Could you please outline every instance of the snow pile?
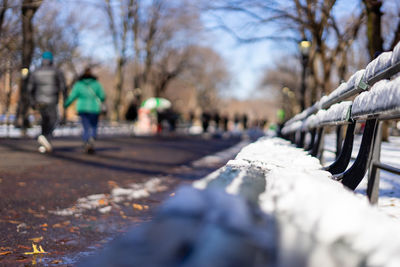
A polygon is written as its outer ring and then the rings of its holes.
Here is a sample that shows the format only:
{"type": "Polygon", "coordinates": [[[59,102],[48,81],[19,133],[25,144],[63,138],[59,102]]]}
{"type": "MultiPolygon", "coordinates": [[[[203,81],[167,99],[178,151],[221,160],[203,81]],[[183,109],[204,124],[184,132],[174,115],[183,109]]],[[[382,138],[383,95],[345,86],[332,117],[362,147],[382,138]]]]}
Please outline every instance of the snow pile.
{"type": "MultiPolygon", "coordinates": [[[[342,95],[344,93],[352,89],[353,87],[348,84],[349,83],[343,82],[345,83],[341,83],[339,87],[330,93],[325,99],[321,98],[321,102],[322,100],[323,102],[322,106],[324,107],[325,104],[330,102],[342,95]]],[[[325,108],[327,108],[326,106],[325,108]]]]}
{"type": "Polygon", "coordinates": [[[284,127],[283,126],[282,133],[284,134],[288,134],[296,131],[302,127],[303,122],[301,121],[296,121],[292,123],[284,127]]]}
{"type": "Polygon", "coordinates": [[[365,70],[365,81],[369,80],[380,72],[387,68],[391,66],[392,62],[392,53],[390,50],[389,52],[385,52],[381,54],[376,58],[368,64],[365,70]]]}
{"type": "Polygon", "coordinates": [[[346,121],[350,118],[350,114],[352,102],[350,101],[343,101],[343,102],[332,105],[326,112],[321,123],[325,123],[342,122],[346,121]]]}
{"type": "Polygon", "coordinates": [[[386,80],[382,80],[378,82],[372,87],[370,91],[364,92],[355,98],[353,105],[352,116],[359,117],[359,116],[376,114],[378,112],[384,112],[389,113],[398,110],[400,106],[400,92],[399,88],[400,84],[400,77],[399,77],[391,81],[386,80]]]}
{"type": "Polygon", "coordinates": [[[391,59],[391,64],[394,65],[400,61],[400,43],[399,41],[393,50],[392,56],[391,59]]]}
{"type": "Polygon", "coordinates": [[[246,174],[251,169],[252,175],[260,180],[265,179],[265,187],[261,193],[257,192],[259,204],[262,210],[268,214],[272,215],[279,221],[280,235],[280,266],[400,266],[400,229],[395,221],[368,204],[367,200],[347,190],[339,183],[330,179],[331,174],[321,170],[321,166],[318,160],[310,156],[304,151],[291,146],[289,142],[276,138],[270,139],[264,138],[246,147],[221,170],[193,184],[196,188],[221,187],[230,193],[241,195],[251,186],[246,180],[246,174]],[[304,264],[293,264],[301,260],[304,264]]]}
{"type": "Polygon", "coordinates": [[[302,131],[307,131],[316,128],[319,123],[318,118],[314,113],[313,115],[309,116],[305,121],[302,126],[302,131]]]}
{"type": "Polygon", "coordinates": [[[295,122],[300,121],[298,120],[302,120],[307,117],[308,113],[307,115],[307,109],[298,114],[294,116],[294,117],[287,121],[285,125],[289,126],[290,125],[295,122]]]}

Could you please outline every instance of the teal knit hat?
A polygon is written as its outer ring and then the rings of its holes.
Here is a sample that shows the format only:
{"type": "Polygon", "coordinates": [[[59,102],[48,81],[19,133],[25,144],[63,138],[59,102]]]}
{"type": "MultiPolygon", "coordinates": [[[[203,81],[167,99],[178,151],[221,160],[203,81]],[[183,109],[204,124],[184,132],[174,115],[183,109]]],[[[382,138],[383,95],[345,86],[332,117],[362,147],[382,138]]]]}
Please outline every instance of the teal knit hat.
{"type": "Polygon", "coordinates": [[[42,59],[44,59],[48,60],[53,61],[53,54],[51,52],[47,51],[45,51],[42,55],[42,59]]]}

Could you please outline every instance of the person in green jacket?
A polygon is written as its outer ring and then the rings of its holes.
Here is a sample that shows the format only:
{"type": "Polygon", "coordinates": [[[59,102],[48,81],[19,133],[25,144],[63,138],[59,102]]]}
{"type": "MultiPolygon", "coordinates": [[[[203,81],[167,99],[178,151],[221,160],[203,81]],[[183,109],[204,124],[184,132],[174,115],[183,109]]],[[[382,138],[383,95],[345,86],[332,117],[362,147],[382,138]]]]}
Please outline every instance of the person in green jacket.
{"type": "Polygon", "coordinates": [[[97,128],[99,116],[101,112],[102,104],[105,100],[105,93],[102,85],[98,82],[96,77],[92,73],[90,68],[86,68],[83,73],[74,84],[72,89],[64,105],[66,108],[76,100],[77,100],[76,108],[81,120],[83,127],[83,136],[82,136],[84,143],[85,151],[90,154],[94,153],[94,141],[97,136],[97,128]]]}

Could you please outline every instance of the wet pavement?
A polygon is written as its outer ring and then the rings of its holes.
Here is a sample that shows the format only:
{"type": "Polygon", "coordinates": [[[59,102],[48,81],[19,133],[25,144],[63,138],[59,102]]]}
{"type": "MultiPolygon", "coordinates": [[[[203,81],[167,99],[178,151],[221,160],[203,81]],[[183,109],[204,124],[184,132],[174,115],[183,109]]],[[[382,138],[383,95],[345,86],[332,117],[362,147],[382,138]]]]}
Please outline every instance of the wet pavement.
{"type": "Polygon", "coordinates": [[[237,143],[240,139],[217,139],[188,136],[168,137],[111,137],[103,138],[96,143],[96,154],[90,155],[84,154],[80,140],[76,138],[59,138],[54,140],[55,151],[50,155],[38,154],[36,141],[31,139],[0,139],[0,266],[72,266],[81,258],[94,252],[116,237],[126,232],[129,228],[151,220],[153,212],[164,199],[173,197],[175,188],[182,183],[187,183],[201,177],[221,166],[192,167],[191,162],[205,156],[227,148],[237,143]]]}

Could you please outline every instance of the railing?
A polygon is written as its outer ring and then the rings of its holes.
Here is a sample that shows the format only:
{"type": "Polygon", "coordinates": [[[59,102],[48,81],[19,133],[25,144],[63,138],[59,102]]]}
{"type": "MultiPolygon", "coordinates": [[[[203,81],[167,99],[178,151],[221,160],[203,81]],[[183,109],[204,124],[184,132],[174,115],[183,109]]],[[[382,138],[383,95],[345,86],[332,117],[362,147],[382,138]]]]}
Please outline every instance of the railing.
{"type": "Polygon", "coordinates": [[[385,52],[368,64],[366,69],[357,71],[347,82],[343,83],[329,95],[322,98],[310,108],[295,116],[287,122],[282,130],[283,136],[302,148],[308,150],[311,155],[321,159],[324,151],[323,139],[326,128],[330,126],[336,127],[337,142],[336,151],[336,161],[324,168],[332,174],[332,178],[340,182],[351,190],[355,190],[369,170],[368,177],[367,195],[372,203],[377,203],[379,195],[380,170],[386,171],[400,175],[400,169],[380,162],[380,157],[382,134],[382,124],[383,120],[400,119],[400,77],[395,78],[400,71],[400,42],[392,52],[385,52]],[[355,127],[357,123],[365,123],[365,126],[358,154],[351,166],[349,166],[353,147],[355,127]],[[345,138],[342,138],[342,129],[345,125],[347,128],[345,138]],[[352,97],[355,97],[353,101],[344,101],[352,97]],[[305,142],[307,134],[310,142],[305,142]]]}

